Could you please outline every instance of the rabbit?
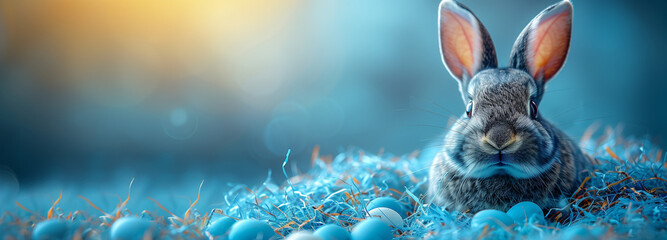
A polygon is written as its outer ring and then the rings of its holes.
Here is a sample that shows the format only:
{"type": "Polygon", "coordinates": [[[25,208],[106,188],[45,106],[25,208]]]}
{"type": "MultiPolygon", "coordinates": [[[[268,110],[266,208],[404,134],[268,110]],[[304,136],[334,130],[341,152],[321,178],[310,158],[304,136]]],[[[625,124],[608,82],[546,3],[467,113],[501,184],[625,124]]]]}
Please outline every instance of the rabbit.
{"type": "Polygon", "coordinates": [[[495,209],[505,211],[517,203],[524,201],[534,202],[544,210],[563,206],[566,198],[571,196],[578,187],[591,161],[567,135],[539,115],[538,108],[545,90],[545,84],[553,78],[564,64],[569,49],[572,23],[572,4],[568,1],[562,1],[547,8],[537,15],[523,30],[514,44],[508,68],[498,68],[494,45],[486,29],[479,20],[467,7],[453,0],[445,0],[440,3],[439,18],[440,48],[443,62],[449,72],[457,81],[465,106],[465,113],[454,122],[449,132],[445,135],[443,145],[435,157],[430,168],[427,194],[431,203],[451,210],[474,213],[486,209],[495,209]]]}

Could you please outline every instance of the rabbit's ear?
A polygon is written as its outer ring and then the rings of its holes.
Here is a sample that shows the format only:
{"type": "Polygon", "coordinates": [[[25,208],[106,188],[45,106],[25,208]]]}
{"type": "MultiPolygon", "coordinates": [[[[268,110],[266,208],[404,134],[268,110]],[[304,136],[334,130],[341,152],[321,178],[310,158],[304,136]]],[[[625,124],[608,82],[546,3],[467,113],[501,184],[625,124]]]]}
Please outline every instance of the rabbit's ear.
{"type": "Polygon", "coordinates": [[[439,22],[440,48],[443,61],[449,72],[453,76],[463,85],[473,76],[478,72],[487,68],[497,68],[497,62],[496,55],[493,43],[486,29],[472,12],[466,7],[452,0],[445,0],[441,2],[439,10],[439,22]]]}
{"type": "Polygon", "coordinates": [[[516,41],[512,50],[510,58],[510,67],[524,70],[530,74],[538,83],[545,83],[555,76],[564,64],[568,51],[570,43],[572,24],[572,4],[568,1],[563,1],[547,8],[535,17],[523,30],[516,41]]]}

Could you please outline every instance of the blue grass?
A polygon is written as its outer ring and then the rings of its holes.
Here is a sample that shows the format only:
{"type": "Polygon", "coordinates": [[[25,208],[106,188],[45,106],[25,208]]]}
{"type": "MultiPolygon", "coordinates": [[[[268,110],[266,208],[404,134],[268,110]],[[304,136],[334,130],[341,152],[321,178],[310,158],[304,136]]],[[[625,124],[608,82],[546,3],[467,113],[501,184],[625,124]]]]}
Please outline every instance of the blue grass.
{"type": "MultiPolygon", "coordinates": [[[[341,153],[332,158],[316,156],[310,170],[301,175],[289,176],[284,168],[289,159],[289,149],[282,165],[286,179],[272,179],[270,171],[264,183],[251,187],[231,183],[223,197],[225,203],[215,208],[210,204],[199,204],[194,207],[188,221],[182,221],[184,216],[171,215],[154,207],[144,211],[132,211],[120,208],[120,216],[133,215],[153,221],[159,228],[157,237],[163,239],[178,239],[182,237],[193,239],[207,239],[204,228],[213,219],[226,216],[238,219],[252,218],[266,221],[281,236],[286,236],[295,231],[306,230],[312,231],[325,224],[338,224],[350,230],[367,215],[366,203],[377,197],[388,196],[395,198],[409,210],[405,228],[394,232],[395,238],[402,239],[429,238],[452,238],[475,239],[479,237],[521,239],[552,239],[571,238],[577,236],[587,238],[652,238],[659,239],[667,234],[667,155],[649,142],[639,139],[624,138],[614,131],[607,131],[603,136],[581,141],[589,155],[594,156],[600,162],[580,190],[569,199],[568,212],[553,208],[548,214],[549,222],[546,226],[531,222],[524,225],[515,225],[502,229],[471,230],[469,226],[471,217],[469,213],[449,212],[437,206],[429,205],[425,193],[430,162],[437,149],[426,149],[419,154],[399,156],[387,154],[375,155],[359,151],[355,153],[341,153]]],[[[83,239],[108,239],[109,226],[115,219],[107,217],[101,218],[103,214],[83,204],[80,209],[68,209],[68,212],[82,210],[67,218],[67,213],[56,205],[54,218],[61,219],[69,224],[69,237],[79,233],[83,239]]],[[[46,208],[32,213],[20,210],[5,212],[0,219],[0,238],[28,239],[35,224],[45,220],[46,208]]],[[[140,199],[133,202],[144,202],[153,203],[147,200],[140,199]]],[[[116,211],[107,211],[111,216],[116,211]]]]}

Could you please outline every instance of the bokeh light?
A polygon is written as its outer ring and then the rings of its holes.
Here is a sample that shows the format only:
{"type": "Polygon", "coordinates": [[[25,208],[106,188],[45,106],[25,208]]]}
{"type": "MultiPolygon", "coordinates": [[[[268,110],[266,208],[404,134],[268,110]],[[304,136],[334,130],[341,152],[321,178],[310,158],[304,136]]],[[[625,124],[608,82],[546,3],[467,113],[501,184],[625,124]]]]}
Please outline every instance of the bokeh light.
{"type": "Polygon", "coordinates": [[[283,117],[293,118],[301,124],[308,124],[311,120],[311,115],[309,111],[302,105],[294,101],[286,101],[279,104],[273,108],[271,115],[273,119],[283,117]]]}
{"type": "Polygon", "coordinates": [[[178,127],[182,126],[187,123],[188,120],[188,116],[184,109],[175,109],[171,111],[170,115],[170,119],[171,125],[178,127]]]}
{"type": "Polygon", "coordinates": [[[199,126],[198,119],[194,111],[188,111],[183,108],[175,108],[170,111],[164,121],[162,126],[166,135],[172,138],[180,140],[184,140],[192,137],[197,131],[199,126]]]}
{"type": "Polygon", "coordinates": [[[314,104],[312,107],[313,120],[311,122],[312,126],[310,128],[315,130],[312,135],[320,136],[325,139],[330,137],[334,137],[340,131],[343,126],[345,122],[345,111],[339,103],[332,99],[326,98],[314,104]]]}

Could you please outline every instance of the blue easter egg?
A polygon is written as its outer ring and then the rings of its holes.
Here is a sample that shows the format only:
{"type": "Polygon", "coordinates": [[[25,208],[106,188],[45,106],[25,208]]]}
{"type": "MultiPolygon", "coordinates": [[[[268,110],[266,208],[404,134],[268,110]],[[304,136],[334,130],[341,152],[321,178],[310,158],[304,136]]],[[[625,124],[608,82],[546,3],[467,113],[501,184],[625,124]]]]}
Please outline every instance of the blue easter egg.
{"type": "Polygon", "coordinates": [[[110,233],[111,239],[116,240],[139,240],[143,239],[145,235],[154,236],[152,231],[154,230],[153,223],[148,220],[136,217],[124,217],[117,220],[113,223],[110,229],[110,233]]]}
{"type": "Polygon", "coordinates": [[[583,240],[594,239],[598,238],[587,227],[583,225],[574,225],[576,226],[571,226],[567,228],[563,229],[563,232],[560,238],[562,239],[579,240],[583,240]]]}
{"type": "Polygon", "coordinates": [[[224,236],[230,229],[233,224],[237,221],[233,219],[228,217],[223,217],[215,220],[209,224],[206,230],[207,233],[211,236],[224,236]]]}
{"type": "Polygon", "coordinates": [[[352,231],[351,236],[351,240],[388,240],[393,238],[393,233],[392,228],[385,223],[381,220],[376,218],[369,218],[357,224],[352,231]]]}
{"type": "Polygon", "coordinates": [[[103,239],[101,234],[99,230],[98,230],[93,226],[94,227],[89,227],[82,231],[81,235],[83,240],[96,240],[103,239]]]}
{"type": "Polygon", "coordinates": [[[237,222],[233,224],[229,232],[229,240],[246,240],[265,239],[269,239],[276,235],[274,231],[266,222],[252,219],[246,219],[237,222]]]}
{"type": "Polygon", "coordinates": [[[389,197],[378,197],[380,198],[376,198],[369,202],[366,208],[369,211],[375,208],[382,207],[390,208],[400,214],[402,218],[403,218],[407,217],[405,212],[400,202],[397,200],[393,198],[389,197]]]}
{"type": "Polygon", "coordinates": [[[314,233],[314,235],[318,236],[325,240],[347,240],[351,239],[350,233],[344,228],[338,225],[330,224],[321,227],[317,229],[314,233]]]}
{"type": "Polygon", "coordinates": [[[39,223],[34,227],[32,234],[32,238],[36,240],[58,240],[67,238],[68,227],[67,222],[57,219],[53,219],[49,220],[46,220],[39,223]]]}
{"type": "Polygon", "coordinates": [[[514,220],[509,216],[505,213],[501,211],[490,209],[480,211],[474,215],[471,221],[471,227],[474,229],[483,228],[486,224],[491,228],[501,229],[503,227],[509,226],[514,224],[514,220]]]}
{"type": "Polygon", "coordinates": [[[289,234],[285,239],[288,240],[323,240],[322,238],[313,234],[312,232],[308,231],[299,231],[301,232],[297,232],[289,234]]]}
{"type": "Polygon", "coordinates": [[[520,202],[512,207],[507,211],[507,215],[511,217],[516,223],[522,225],[529,221],[535,221],[541,224],[547,223],[546,222],[542,209],[536,204],[532,202],[520,202]]]}

